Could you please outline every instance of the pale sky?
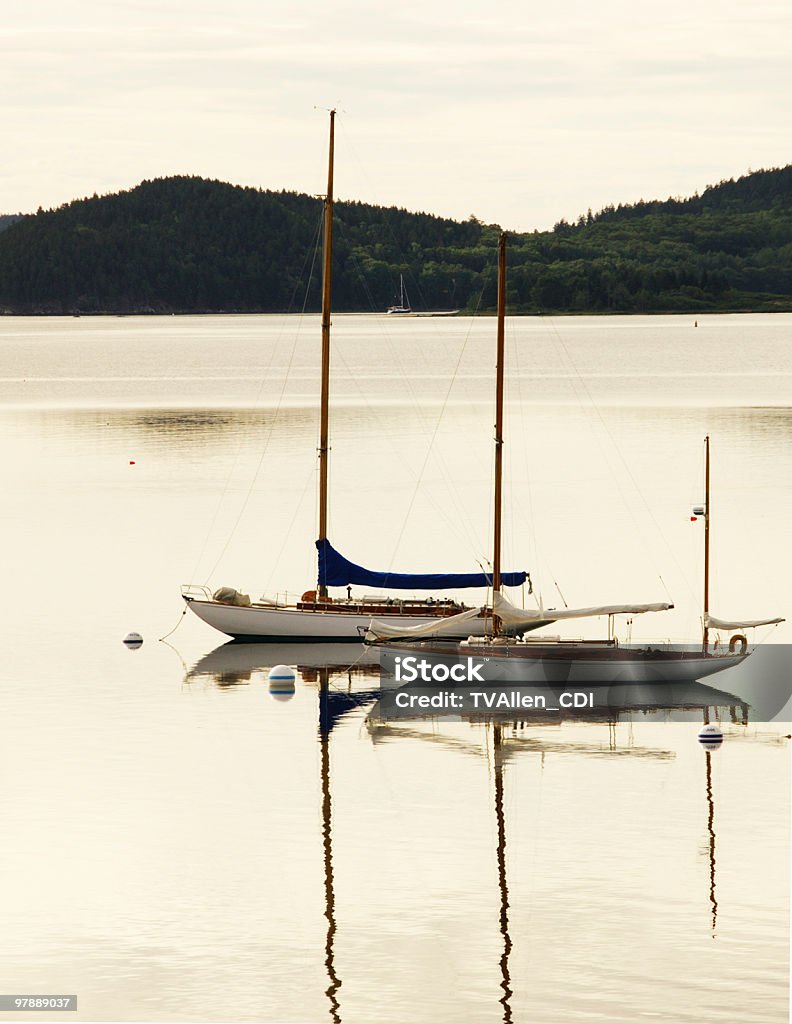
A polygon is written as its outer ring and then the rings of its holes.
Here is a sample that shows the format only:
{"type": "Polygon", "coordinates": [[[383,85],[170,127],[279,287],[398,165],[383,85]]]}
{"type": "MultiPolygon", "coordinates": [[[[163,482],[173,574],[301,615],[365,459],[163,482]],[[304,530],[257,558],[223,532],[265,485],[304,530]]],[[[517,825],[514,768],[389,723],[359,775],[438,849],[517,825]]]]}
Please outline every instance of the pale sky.
{"type": "Polygon", "coordinates": [[[0,164],[0,212],[28,211],[133,186],[145,178],[189,173],[256,187],[324,192],[326,123],[320,108],[339,106],[336,196],[461,218],[471,215],[517,230],[543,229],[609,203],[691,194],[721,179],[792,161],[792,3],[788,0],[631,0],[551,0],[380,2],[256,0],[194,0],[32,0],[20,5],[6,3],[0,32],[0,81],[3,158],[0,164]]]}

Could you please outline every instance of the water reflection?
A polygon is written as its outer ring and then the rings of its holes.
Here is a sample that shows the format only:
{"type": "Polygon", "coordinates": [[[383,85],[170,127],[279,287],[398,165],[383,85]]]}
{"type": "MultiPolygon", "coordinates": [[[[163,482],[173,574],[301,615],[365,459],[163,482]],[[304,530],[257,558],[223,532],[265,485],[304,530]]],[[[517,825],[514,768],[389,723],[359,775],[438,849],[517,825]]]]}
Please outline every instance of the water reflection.
{"type": "Polygon", "coordinates": [[[503,992],[500,1002],[503,1008],[503,1022],[507,1024],[512,1020],[511,999],[512,994],[509,966],[509,957],[512,947],[512,942],[509,931],[509,895],[506,870],[506,827],[504,809],[504,790],[502,748],[502,727],[496,724],[493,729],[493,752],[495,787],[495,811],[497,826],[497,856],[500,903],[499,925],[503,943],[503,951],[500,959],[501,985],[503,992]]]}
{"type": "MultiPolygon", "coordinates": [[[[354,644],[268,644],[228,641],[202,657],[186,672],[185,682],[209,681],[221,688],[248,684],[255,679],[265,680],[269,669],[278,664],[293,665],[303,683],[316,684],[328,678],[322,713],[332,718],[341,716],[369,703],[375,703],[366,719],[370,734],[375,740],[381,733],[378,726],[393,722],[391,700],[393,685],[383,688],[377,649],[354,644]]],[[[493,708],[452,716],[471,722],[497,722],[517,730],[536,724],[554,724],[568,720],[614,723],[632,715],[647,719],[702,720],[705,724],[724,711],[734,724],[747,724],[752,703],[745,696],[700,683],[657,683],[623,683],[596,688],[597,699],[593,707],[561,707],[558,697],[566,688],[542,685],[513,685],[508,689],[521,697],[534,698],[535,708],[518,710],[493,708]]],[[[401,717],[408,730],[417,720],[443,717],[431,709],[424,713],[413,710],[401,717]]],[[[465,695],[474,688],[457,686],[454,691],[465,695]]]]}
{"type": "Polygon", "coordinates": [[[613,724],[623,720],[701,720],[708,724],[711,715],[726,712],[733,723],[747,724],[751,705],[743,696],[717,689],[699,682],[686,683],[669,683],[621,684],[593,687],[593,703],[577,707],[564,707],[560,698],[571,693],[567,687],[538,684],[496,684],[489,687],[492,694],[509,698],[508,706],[483,707],[481,697],[482,685],[453,687],[453,692],[460,699],[463,710],[402,707],[395,697],[405,694],[420,699],[437,693],[437,688],[403,686],[400,690],[382,688],[379,701],[367,719],[371,726],[404,722],[410,727],[417,720],[452,718],[473,723],[496,722],[518,730],[537,725],[556,725],[564,721],[584,721],[613,724]]]}
{"type": "Polygon", "coordinates": [[[280,664],[294,666],[304,682],[316,683],[320,678],[323,670],[328,670],[332,675],[343,674],[357,678],[372,675],[379,678],[379,664],[376,651],[358,644],[241,643],[231,640],[219,646],[198,660],[185,676],[185,682],[194,682],[204,679],[220,685],[223,678],[232,677],[246,683],[259,676],[264,676],[271,667],[280,664]]]}
{"type": "Polygon", "coordinates": [[[332,838],[332,807],[330,785],[330,734],[332,727],[332,719],[328,709],[330,672],[329,667],[324,666],[319,669],[319,737],[321,757],[322,829],[324,864],[325,916],[327,920],[327,928],[325,948],[325,963],[330,984],[325,992],[329,1002],[330,1017],[336,1024],[340,1024],[341,1018],[339,1012],[340,1004],[335,995],[342,985],[335,968],[334,945],[336,930],[332,838]]]}
{"type": "MultiPolygon", "coordinates": [[[[383,694],[376,652],[353,645],[265,645],[228,642],[199,660],[186,674],[187,683],[206,681],[219,687],[248,684],[258,677],[264,685],[268,670],[276,664],[294,665],[306,690],[316,690],[320,780],[321,830],[325,930],[324,961],[327,982],[323,989],[329,1017],[336,1024],[342,1020],[341,994],[343,983],[336,960],[339,925],[333,840],[332,744],[334,730],[348,715],[366,723],[362,736],[370,742],[422,742],[446,749],[450,755],[463,751],[492,764],[493,787],[490,798],[495,827],[494,859],[497,870],[497,891],[492,892],[492,912],[499,925],[500,949],[496,971],[499,1015],[508,1024],[515,1019],[513,915],[508,872],[509,826],[506,797],[507,773],[513,761],[534,753],[541,759],[562,754],[588,757],[672,760],[678,756],[671,750],[633,743],[632,735],[618,737],[618,722],[662,721],[676,715],[702,722],[726,720],[744,725],[749,721],[750,705],[741,695],[699,683],[684,685],[620,685],[609,688],[607,709],[561,709],[552,716],[529,713],[463,715],[449,720],[433,715],[395,721],[381,716],[383,694]],[[563,720],[608,726],[608,743],[596,742],[576,732],[568,737],[558,735],[557,725],[563,720]]],[[[719,909],[716,881],[716,821],[712,758],[720,755],[703,749],[709,870],[707,884],[709,929],[715,938],[719,909]]]]}
{"type": "Polygon", "coordinates": [[[707,826],[709,838],[708,851],[709,855],[710,881],[709,897],[712,910],[712,934],[715,938],[718,907],[716,896],[715,875],[716,860],[715,851],[716,835],[714,825],[714,804],[712,784],[712,761],[713,751],[706,749],[704,753],[706,768],[706,791],[708,810],[707,826]]]}

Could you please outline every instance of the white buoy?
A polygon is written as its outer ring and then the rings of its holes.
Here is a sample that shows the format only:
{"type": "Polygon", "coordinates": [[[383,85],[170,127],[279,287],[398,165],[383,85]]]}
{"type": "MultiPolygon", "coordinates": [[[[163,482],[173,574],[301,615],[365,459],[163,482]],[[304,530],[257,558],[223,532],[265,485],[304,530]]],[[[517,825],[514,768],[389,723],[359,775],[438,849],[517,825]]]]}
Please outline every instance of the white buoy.
{"type": "Polygon", "coordinates": [[[283,665],[277,665],[270,669],[268,676],[268,681],[270,696],[274,699],[280,701],[288,701],[295,695],[295,680],[296,678],[294,669],[289,666],[283,665]]]}
{"type": "Polygon", "coordinates": [[[137,649],[143,645],[143,637],[138,632],[131,632],[124,638],[123,643],[130,649],[137,649]]]}
{"type": "Polygon", "coordinates": [[[698,741],[707,749],[716,749],[721,746],[724,738],[721,728],[715,724],[709,724],[702,727],[698,734],[698,741]]]}

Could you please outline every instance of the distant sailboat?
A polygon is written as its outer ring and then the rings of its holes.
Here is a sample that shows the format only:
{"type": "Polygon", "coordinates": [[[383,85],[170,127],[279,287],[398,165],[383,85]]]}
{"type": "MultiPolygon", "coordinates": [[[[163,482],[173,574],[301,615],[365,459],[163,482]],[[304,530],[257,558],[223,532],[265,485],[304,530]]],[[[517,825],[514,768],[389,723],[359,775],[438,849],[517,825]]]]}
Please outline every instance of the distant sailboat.
{"type": "Polygon", "coordinates": [[[387,314],[411,314],[412,310],[409,299],[404,284],[403,275],[400,274],[400,297],[399,304],[388,307],[387,314]]]}

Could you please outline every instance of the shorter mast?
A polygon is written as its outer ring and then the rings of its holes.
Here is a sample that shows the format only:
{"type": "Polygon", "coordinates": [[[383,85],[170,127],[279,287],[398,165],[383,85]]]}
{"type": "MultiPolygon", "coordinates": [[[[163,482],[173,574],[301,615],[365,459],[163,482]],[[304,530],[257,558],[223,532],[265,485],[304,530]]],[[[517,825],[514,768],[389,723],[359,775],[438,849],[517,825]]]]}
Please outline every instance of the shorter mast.
{"type": "MultiPolygon", "coordinates": [[[[321,326],[321,383],[319,461],[319,507],[318,540],[326,540],[327,536],[329,446],[329,385],[331,306],[333,226],[334,123],[336,110],[330,110],[330,125],[327,193],[325,203],[323,261],[323,280],[321,326]]],[[[320,583],[318,591],[320,597],[327,597],[327,586],[320,583]]]]}
{"type": "Polygon", "coordinates": [[[709,434],[705,438],[705,503],[704,508],[705,512],[704,521],[704,595],[703,602],[704,622],[702,648],[703,652],[707,652],[709,631],[708,626],[709,599],[710,519],[710,443],[709,434]]]}
{"type": "MultiPolygon", "coordinates": [[[[506,233],[501,233],[498,244],[497,328],[496,391],[495,453],[493,560],[493,573],[492,582],[493,596],[501,590],[502,504],[503,430],[504,398],[505,323],[506,271],[506,233]]],[[[493,615],[493,634],[497,635],[499,631],[499,619],[493,615]]]]}

